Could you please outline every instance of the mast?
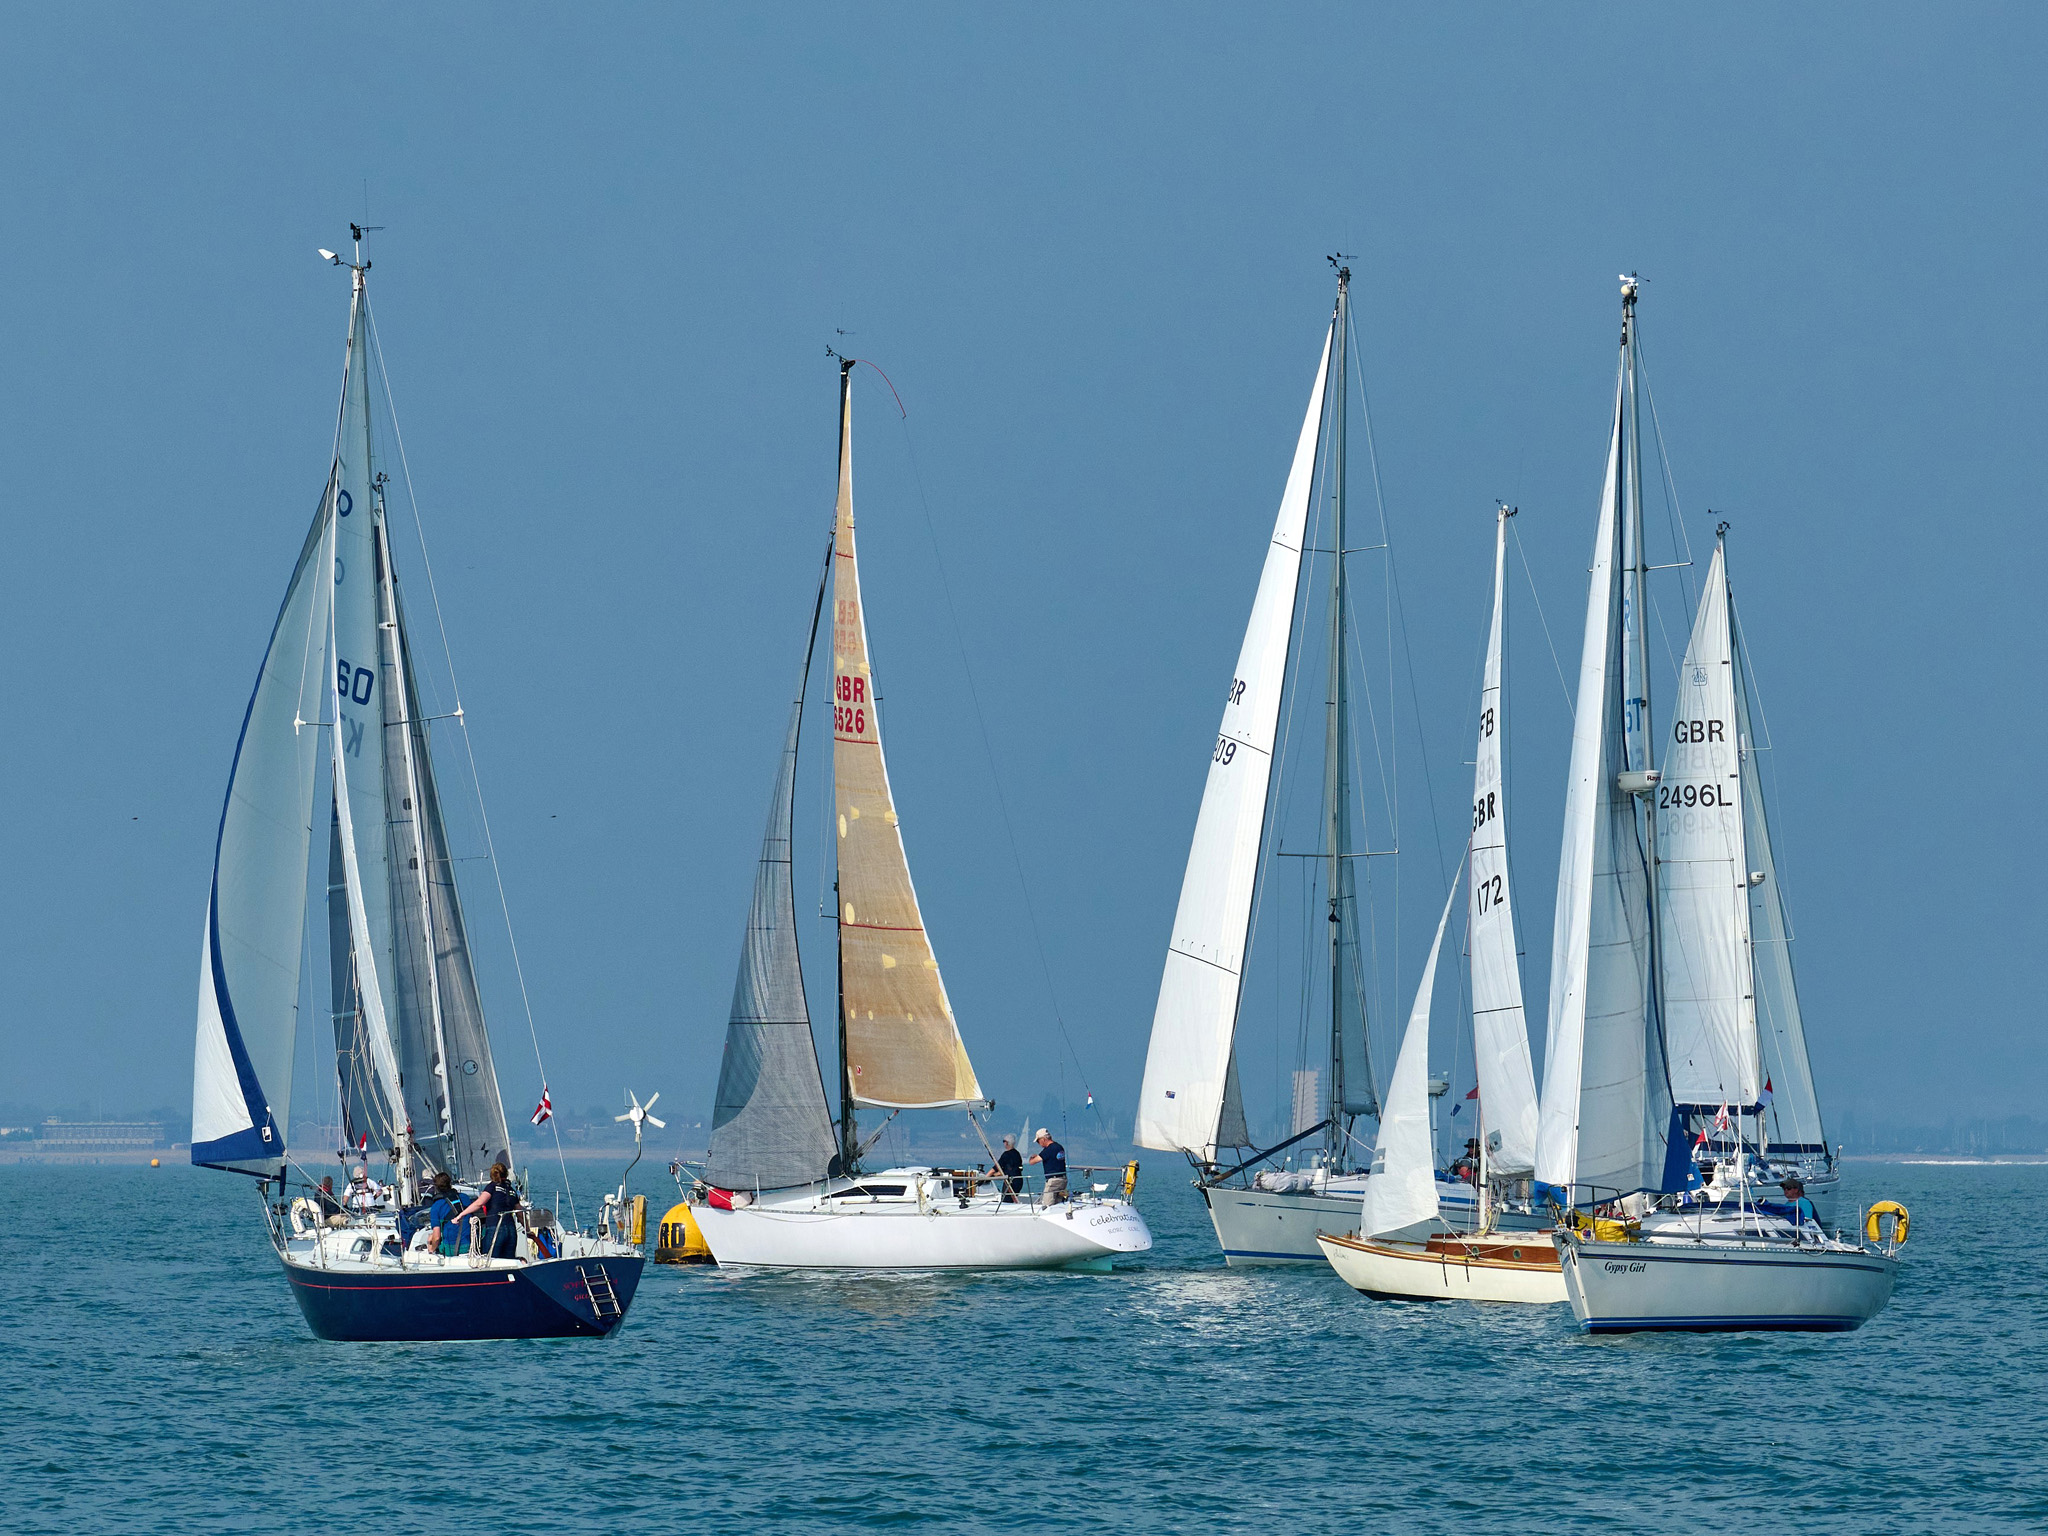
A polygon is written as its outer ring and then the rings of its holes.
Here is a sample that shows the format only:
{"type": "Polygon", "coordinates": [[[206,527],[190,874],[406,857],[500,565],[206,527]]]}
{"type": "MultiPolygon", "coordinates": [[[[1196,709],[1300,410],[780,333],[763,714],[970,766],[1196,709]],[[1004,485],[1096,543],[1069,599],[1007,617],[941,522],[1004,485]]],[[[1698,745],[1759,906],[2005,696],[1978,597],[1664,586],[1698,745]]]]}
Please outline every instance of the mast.
{"type": "MultiPolygon", "coordinates": [[[[838,1058],[840,1157],[839,1174],[851,1177],[857,1169],[859,1148],[854,1089],[848,1038],[848,1023],[845,987],[844,921],[837,867],[839,849],[835,846],[834,912],[835,930],[835,1010],[838,1058]]],[[[835,517],[842,517],[850,514],[850,376],[855,360],[841,356],[839,440],[840,503],[835,517]]]]}
{"type": "Polygon", "coordinates": [[[1339,266],[1329,404],[1332,444],[1329,462],[1332,488],[1332,565],[1325,771],[1330,1035],[1331,1078],[1325,1149],[1334,1161],[1344,1151],[1346,1094],[1343,1029],[1344,1019],[1346,898],[1349,867],[1348,703],[1345,658],[1348,594],[1346,576],[1346,432],[1348,364],[1348,267],[1339,266]]]}

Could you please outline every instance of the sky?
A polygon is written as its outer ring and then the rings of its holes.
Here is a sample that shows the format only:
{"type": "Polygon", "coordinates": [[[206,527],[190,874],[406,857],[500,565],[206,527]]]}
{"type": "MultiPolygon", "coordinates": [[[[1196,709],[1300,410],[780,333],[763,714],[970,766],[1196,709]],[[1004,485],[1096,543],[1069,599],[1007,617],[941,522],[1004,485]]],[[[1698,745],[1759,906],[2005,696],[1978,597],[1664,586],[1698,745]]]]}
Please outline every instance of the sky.
{"type": "MultiPolygon", "coordinates": [[[[1652,528],[1668,560],[1706,554],[1720,519],[1771,735],[1775,828],[1823,1105],[1878,1117],[2032,1110],[2044,1097],[2042,819],[2030,813],[2045,731],[2036,676],[2043,395],[2044,14],[2026,6],[876,8],[103,6],[0,9],[7,178],[0,213],[0,448],[6,509],[0,914],[0,1099],[145,1107],[187,1098],[199,933],[226,769],[262,647],[326,471],[346,322],[347,278],[314,255],[369,222],[375,309],[544,1068],[501,940],[482,947],[501,1080],[519,1122],[545,1071],[556,1104],[612,1104],[626,1086],[707,1117],[754,859],[831,505],[837,347],[879,365],[856,376],[856,479],[866,600],[899,807],[926,917],[971,1054],[1003,1112],[1088,1093],[1128,1124],[1196,803],[1333,293],[1327,254],[1346,252],[1400,615],[1363,605],[1400,801],[1369,833],[1389,847],[1385,1015],[1406,1009],[1462,826],[1496,498],[1520,508],[1509,700],[1516,889],[1539,1054],[1569,717],[1550,651],[1573,673],[1613,386],[1619,271],[1643,273],[1643,340],[1680,517],[1652,528]]],[[[479,860],[463,875],[475,927],[498,899],[479,860]]],[[[1671,573],[1658,610],[1682,650],[1684,573],[1671,573]]]]}

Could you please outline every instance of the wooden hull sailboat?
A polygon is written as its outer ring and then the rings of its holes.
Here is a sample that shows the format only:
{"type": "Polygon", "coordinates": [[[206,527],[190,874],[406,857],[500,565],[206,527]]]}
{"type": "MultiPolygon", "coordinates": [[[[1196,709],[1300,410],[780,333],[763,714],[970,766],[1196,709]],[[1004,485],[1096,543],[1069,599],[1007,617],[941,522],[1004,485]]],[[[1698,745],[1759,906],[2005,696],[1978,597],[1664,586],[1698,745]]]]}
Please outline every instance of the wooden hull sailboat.
{"type": "Polygon", "coordinates": [[[706,1242],[719,1264],[784,1269],[904,1269],[1105,1268],[1116,1258],[1150,1249],[1151,1235],[1134,1204],[1103,1189],[1080,1189],[1063,1202],[1005,1198],[987,1170],[863,1169],[859,1110],[988,1109],[944,986],[910,875],[885,761],[861,596],[852,509],[851,359],[844,359],[840,377],[839,482],[832,535],[771,802],[721,1066],[708,1158],[692,1200],[706,1242]],[[796,939],[790,840],[804,693],[830,590],[836,865],[838,1118],[827,1109],[796,939]]]}
{"type": "Polygon", "coordinates": [[[1376,1300],[1429,1300],[1540,1304],[1562,1303],[1568,1298],[1558,1257],[1548,1234],[1531,1232],[1520,1236],[1497,1234],[1486,1237],[1439,1234],[1418,1242],[1352,1237],[1325,1237],[1320,1242],[1326,1258],[1342,1279],[1358,1291],[1376,1300]]]}
{"type": "Polygon", "coordinates": [[[622,1320],[641,1271],[639,1247],[621,1239],[615,1199],[596,1233],[568,1231],[529,1207],[511,1183],[496,1186],[490,1242],[451,1255],[432,1251],[401,1215],[435,1174],[454,1182],[451,1211],[469,1205],[493,1163],[511,1164],[510,1141],[464,919],[386,518],[384,474],[372,435],[372,339],[360,229],[350,267],[353,285],[342,399],[330,472],[275,625],[237,743],[219,828],[204,933],[195,1048],[192,1162],[255,1177],[278,1260],[313,1332],[331,1340],[422,1340],[605,1335],[622,1320]],[[366,1201],[321,1219],[310,1179],[287,1149],[313,836],[325,819],[331,1018],[339,1116],[354,1157],[383,1151],[395,1166],[397,1205],[366,1201]],[[316,816],[323,756],[329,816],[316,816]],[[294,1178],[307,1193],[287,1199],[294,1178]]]}

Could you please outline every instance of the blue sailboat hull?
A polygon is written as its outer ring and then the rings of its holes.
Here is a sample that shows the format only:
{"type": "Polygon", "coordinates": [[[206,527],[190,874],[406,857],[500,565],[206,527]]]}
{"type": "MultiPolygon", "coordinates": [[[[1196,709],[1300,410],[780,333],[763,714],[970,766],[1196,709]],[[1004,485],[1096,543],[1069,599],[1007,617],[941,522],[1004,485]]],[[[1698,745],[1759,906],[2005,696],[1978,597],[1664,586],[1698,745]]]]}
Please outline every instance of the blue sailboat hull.
{"type": "Polygon", "coordinates": [[[644,1258],[637,1256],[596,1259],[555,1259],[512,1269],[467,1269],[366,1272],[315,1268],[282,1261],[294,1295],[314,1335],[326,1340],[368,1342],[421,1342],[606,1336],[623,1321],[643,1271],[644,1258]],[[594,1303],[590,1283],[601,1275],[617,1301],[615,1313],[601,1296],[594,1303]]]}

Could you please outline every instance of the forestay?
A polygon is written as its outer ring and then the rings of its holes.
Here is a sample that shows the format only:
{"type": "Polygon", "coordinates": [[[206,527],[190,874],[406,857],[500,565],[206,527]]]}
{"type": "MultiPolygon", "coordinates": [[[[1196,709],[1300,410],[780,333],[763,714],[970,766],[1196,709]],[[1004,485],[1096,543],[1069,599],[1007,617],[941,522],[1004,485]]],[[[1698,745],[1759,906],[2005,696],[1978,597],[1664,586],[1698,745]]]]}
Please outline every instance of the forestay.
{"type": "Polygon", "coordinates": [[[756,875],[720,1068],[705,1178],[716,1187],[770,1189],[809,1184],[825,1177],[835,1146],[805,995],[793,902],[792,833],[796,769],[809,666],[834,556],[828,550],[775,782],[756,875]]]}
{"type": "Polygon", "coordinates": [[[844,1014],[844,1068],[856,1103],[891,1108],[932,1108],[977,1103],[984,1098],[961,1039],[924,925],[905,856],[879,731],[877,703],[861,605],[851,491],[850,374],[843,371],[839,481],[835,521],[833,646],[834,766],[837,823],[841,1006],[844,1014]]]}
{"type": "Polygon", "coordinates": [[[1753,1105],[1761,1090],[1749,962],[1749,881],[1745,853],[1735,684],[1723,550],[1716,547],[1677,682],[1661,780],[1656,789],[1660,960],[1670,1093],[1678,1103],[1708,1107],[1753,1105]]]}
{"type": "Polygon", "coordinates": [[[1246,948],[1265,832],[1274,745],[1289,652],[1301,557],[1334,331],[1324,346],[1235,672],[1229,685],[1187,864],[1158,997],[1136,1123],[1136,1142],[1151,1149],[1188,1151],[1213,1160],[1219,1140],[1245,1135],[1232,1050],[1246,948]]]}
{"type": "Polygon", "coordinates": [[[1508,862],[1506,786],[1503,771],[1504,572],[1507,510],[1498,515],[1492,612],[1480,702],[1473,798],[1468,921],[1476,1070],[1483,1125],[1500,1140],[1489,1149],[1489,1171],[1505,1176],[1527,1175],[1534,1167],[1538,1121],[1538,1107],[1527,1031],[1508,862]]]}
{"type": "Polygon", "coordinates": [[[1429,1023],[1440,948],[1459,891],[1454,879],[1419,985],[1385,1100],[1370,1173],[1363,1196],[1361,1231],[1367,1237],[1386,1235],[1438,1217],[1440,1208],[1436,1187],[1429,1108],[1429,1023]]]}

